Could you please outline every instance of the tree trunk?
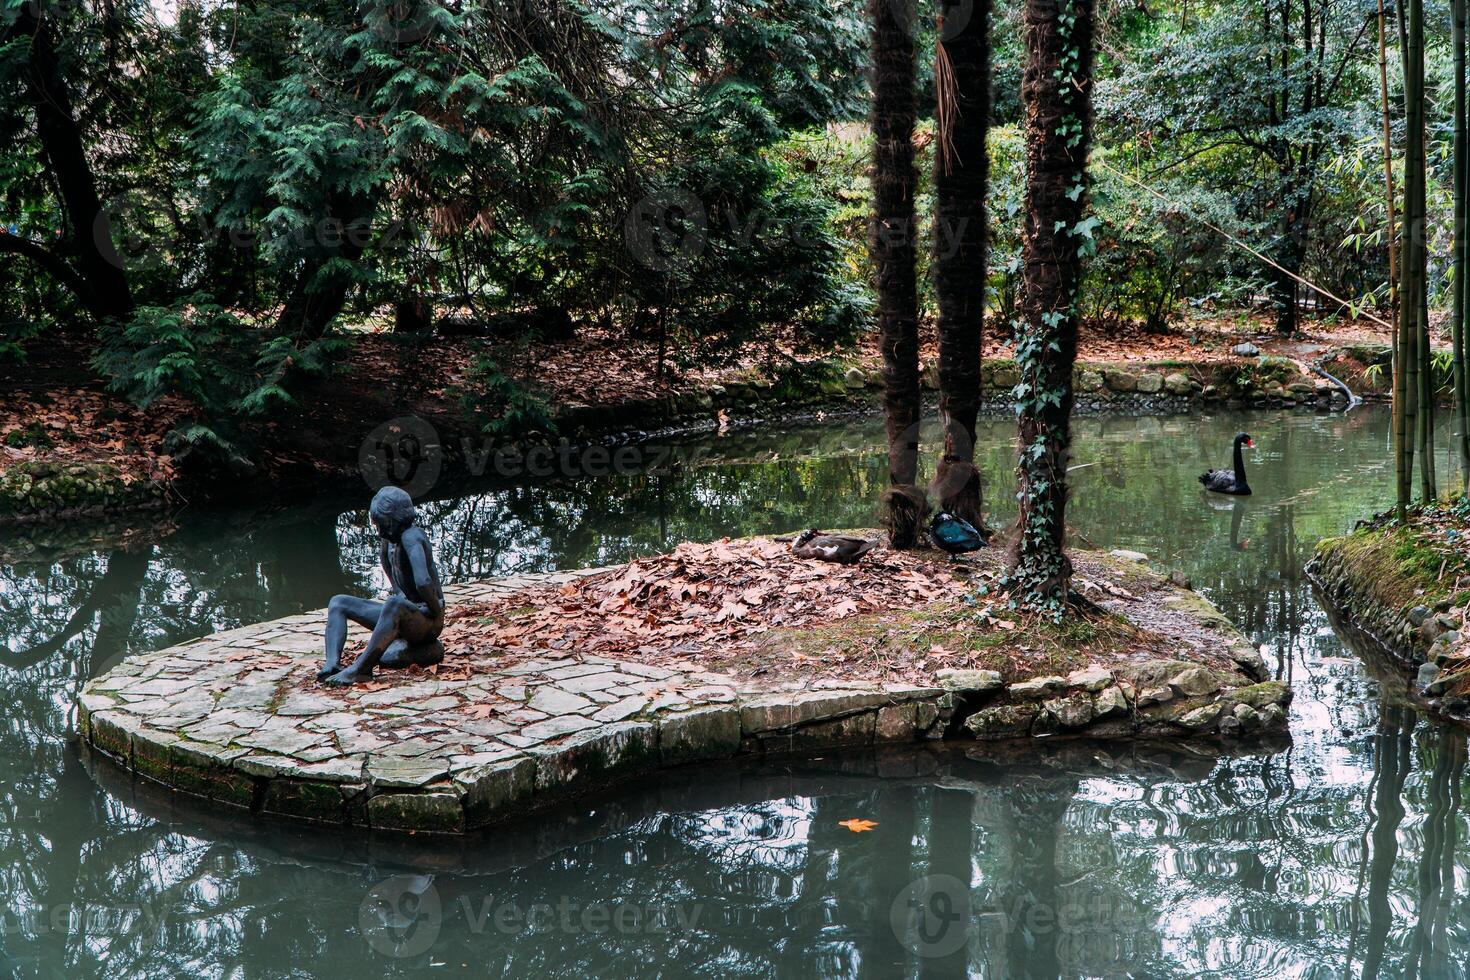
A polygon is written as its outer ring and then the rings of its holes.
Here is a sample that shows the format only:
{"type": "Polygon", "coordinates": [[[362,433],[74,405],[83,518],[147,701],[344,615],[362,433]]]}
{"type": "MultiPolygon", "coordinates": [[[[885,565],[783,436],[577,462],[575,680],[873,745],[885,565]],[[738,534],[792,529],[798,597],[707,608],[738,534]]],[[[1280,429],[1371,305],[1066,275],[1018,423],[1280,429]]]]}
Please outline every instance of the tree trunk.
{"type": "MultiPolygon", "coordinates": [[[[28,103],[35,114],[37,133],[47,169],[58,193],[66,222],[66,240],[74,257],[75,269],[88,287],[79,297],[96,318],[130,318],[134,305],[127,275],[111,241],[111,221],[101,204],[79,126],[73,113],[70,93],[63,78],[50,19],[37,15],[36,4],[19,6],[14,22],[0,32],[0,44],[29,35],[26,67],[22,74],[28,103]]],[[[75,291],[76,283],[63,279],[63,283],[75,291]]]]}
{"type": "Polygon", "coordinates": [[[315,339],[324,335],[337,315],[341,312],[354,281],[352,274],[338,265],[339,260],[354,264],[362,257],[372,234],[371,223],[375,208],[372,202],[353,197],[335,210],[328,201],[328,213],[339,217],[341,229],[317,230],[318,239],[311,243],[311,250],[298,273],[276,323],[277,332],[303,339],[315,339]]]}
{"type": "Polygon", "coordinates": [[[1399,500],[1407,500],[1412,490],[1412,455],[1423,445],[1422,402],[1423,384],[1419,376],[1424,363],[1423,346],[1428,334],[1421,322],[1421,295],[1427,284],[1424,214],[1425,183],[1423,21],[1422,0],[1410,0],[1405,4],[1403,64],[1405,79],[1406,123],[1404,206],[1405,227],[1401,246],[1399,330],[1403,376],[1405,438],[1399,473],[1399,500]]]}
{"type": "Polygon", "coordinates": [[[884,364],[885,406],[890,486],[881,505],[881,517],[894,548],[911,548],[918,542],[921,521],[928,508],[922,491],[916,487],[921,396],[918,356],[917,300],[915,275],[914,196],[916,177],[912,140],[916,103],[914,77],[913,0],[870,0],[874,72],[871,126],[874,140],[873,179],[874,218],[869,232],[870,251],[875,268],[879,326],[884,364]]]}
{"type": "Polygon", "coordinates": [[[1392,362],[1392,431],[1398,520],[1405,520],[1408,502],[1405,466],[1406,437],[1403,344],[1401,339],[1398,259],[1399,243],[1397,228],[1395,190],[1393,173],[1392,134],[1389,104],[1386,49],[1386,17],[1383,0],[1378,0],[1378,61],[1385,191],[1389,310],[1393,326],[1391,340],[1392,362]]]}
{"type": "Polygon", "coordinates": [[[1421,493],[1426,500],[1433,499],[1435,478],[1432,445],[1434,411],[1432,367],[1427,298],[1428,279],[1427,268],[1425,108],[1424,91],[1424,33],[1423,0],[1407,0],[1407,46],[1404,59],[1406,79],[1407,118],[1405,206],[1406,218],[1406,246],[1411,260],[1404,263],[1405,284],[1412,282],[1414,288],[1405,290],[1401,303],[1405,309],[1413,307],[1414,361],[1410,376],[1416,386],[1414,421],[1415,442],[1420,463],[1421,493]]]}
{"type": "Polygon", "coordinates": [[[427,334],[432,328],[433,305],[425,295],[411,291],[394,302],[394,333],[409,334],[427,334]]]}
{"type": "Polygon", "coordinates": [[[934,179],[934,284],[938,308],[939,406],[945,444],[932,489],[940,508],[980,527],[983,521],[983,491],[974,460],[977,418],[982,396],[981,365],[986,284],[987,215],[984,207],[989,161],[986,144],[990,108],[989,83],[988,2],[970,3],[945,0],[941,15],[935,77],[947,74],[953,85],[937,86],[940,102],[936,114],[942,131],[937,143],[934,179]]]}
{"type": "Polygon", "coordinates": [[[1017,360],[1022,372],[1018,390],[1019,494],[1019,532],[1010,553],[1010,576],[1029,601],[1059,609],[1069,596],[1071,564],[1064,553],[1065,510],[1078,319],[1077,304],[1085,237],[1076,231],[1086,209],[1092,55],[1092,0],[1026,0],[1024,10],[1026,62],[1022,91],[1026,120],[1027,185],[1023,246],[1023,275],[1017,360]]]}
{"type": "Polygon", "coordinates": [[[1275,250],[1275,260],[1282,268],[1272,270],[1271,284],[1274,304],[1276,308],[1276,331],[1285,338],[1294,335],[1298,328],[1299,311],[1298,282],[1293,275],[1300,275],[1302,252],[1301,222],[1294,213],[1288,213],[1283,219],[1280,226],[1281,245],[1275,250]]]}
{"type": "Polygon", "coordinates": [[[1467,0],[1452,0],[1453,84],[1454,88],[1453,163],[1454,217],[1453,280],[1454,296],[1452,325],[1453,371],[1456,441],[1461,466],[1462,489],[1470,490],[1470,423],[1470,405],[1467,401],[1467,373],[1465,336],[1468,292],[1465,278],[1470,268],[1470,239],[1467,234],[1470,223],[1470,202],[1467,198],[1470,161],[1467,126],[1466,72],[1467,62],[1466,38],[1467,0]]]}

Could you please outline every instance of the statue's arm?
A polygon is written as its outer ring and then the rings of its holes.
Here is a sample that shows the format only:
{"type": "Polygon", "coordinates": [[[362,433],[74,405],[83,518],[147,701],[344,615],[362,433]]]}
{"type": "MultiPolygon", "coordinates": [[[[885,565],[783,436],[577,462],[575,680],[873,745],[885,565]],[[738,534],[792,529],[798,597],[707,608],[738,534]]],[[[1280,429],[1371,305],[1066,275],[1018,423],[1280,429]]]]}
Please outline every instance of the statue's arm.
{"type": "Polygon", "coordinates": [[[390,586],[391,594],[399,594],[400,592],[396,584],[396,580],[390,565],[390,550],[387,542],[381,542],[379,550],[380,566],[390,586]]]}
{"type": "Polygon", "coordinates": [[[437,617],[443,610],[438,592],[435,588],[430,566],[432,559],[428,537],[419,531],[409,551],[409,559],[416,589],[430,617],[437,617]]]}

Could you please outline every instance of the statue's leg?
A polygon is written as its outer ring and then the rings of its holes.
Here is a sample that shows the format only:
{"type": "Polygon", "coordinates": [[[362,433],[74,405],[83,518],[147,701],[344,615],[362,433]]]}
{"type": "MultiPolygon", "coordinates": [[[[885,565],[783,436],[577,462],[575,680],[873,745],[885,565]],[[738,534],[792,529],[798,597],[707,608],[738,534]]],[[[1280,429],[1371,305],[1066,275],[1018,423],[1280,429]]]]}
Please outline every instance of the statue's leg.
{"type": "Polygon", "coordinates": [[[336,595],[329,601],[325,637],[325,664],[317,676],[320,681],[339,670],[341,654],[345,643],[349,620],[370,629],[376,629],[384,604],[348,595],[336,595]]]}
{"type": "Polygon", "coordinates": [[[428,620],[415,604],[396,594],[384,603],[368,645],[351,666],[326,679],[327,683],[337,685],[350,685],[358,680],[371,678],[375,667],[391,643],[403,632],[410,638],[420,634],[428,620]]]}

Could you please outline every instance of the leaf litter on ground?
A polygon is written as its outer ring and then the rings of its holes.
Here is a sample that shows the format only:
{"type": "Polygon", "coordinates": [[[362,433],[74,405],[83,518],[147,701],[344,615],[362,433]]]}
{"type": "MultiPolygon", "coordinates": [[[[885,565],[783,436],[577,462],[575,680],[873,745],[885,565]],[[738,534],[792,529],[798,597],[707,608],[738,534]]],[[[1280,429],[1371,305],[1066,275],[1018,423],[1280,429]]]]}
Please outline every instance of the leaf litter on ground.
{"type": "Polygon", "coordinates": [[[824,625],[867,614],[920,607],[936,601],[961,599],[973,591],[975,583],[970,565],[940,560],[928,552],[874,551],[858,564],[849,566],[797,559],[783,543],[759,538],[706,544],[682,543],[669,554],[645,558],[559,586],[535,586],[467,610],[452,622],[446,640],[462,648],[520,653],[568,650],[616,658],[633,657],[645,663],[739,648],[774,629],[797,629],[824,625]]]}

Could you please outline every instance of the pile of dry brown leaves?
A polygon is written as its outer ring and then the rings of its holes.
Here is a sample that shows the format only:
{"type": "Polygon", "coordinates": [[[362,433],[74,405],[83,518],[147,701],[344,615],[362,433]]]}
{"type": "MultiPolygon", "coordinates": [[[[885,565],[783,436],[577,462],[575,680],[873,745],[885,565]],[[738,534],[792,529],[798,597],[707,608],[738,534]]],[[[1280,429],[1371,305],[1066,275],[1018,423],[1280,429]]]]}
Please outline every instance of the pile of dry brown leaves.
{"type": "Polygon", "coordinates": [[[876,549],[854,567],[797,559],[784,544],[769,539],[725,540],[707,544],[682,543],[670,554],[647,558],[561,586],[532,587],[506,598],[464,609],[446,630],[445,645],[466,652],[578,652],[614,657],[636,656],[645,662],[697,654],[716,646],[725,651],[751,642],[773,629],[824,625],[859,615],[917,608],[933,602],[958,598],[974,589],[973,565],[949,562],[933,554],[876,549]]]}

